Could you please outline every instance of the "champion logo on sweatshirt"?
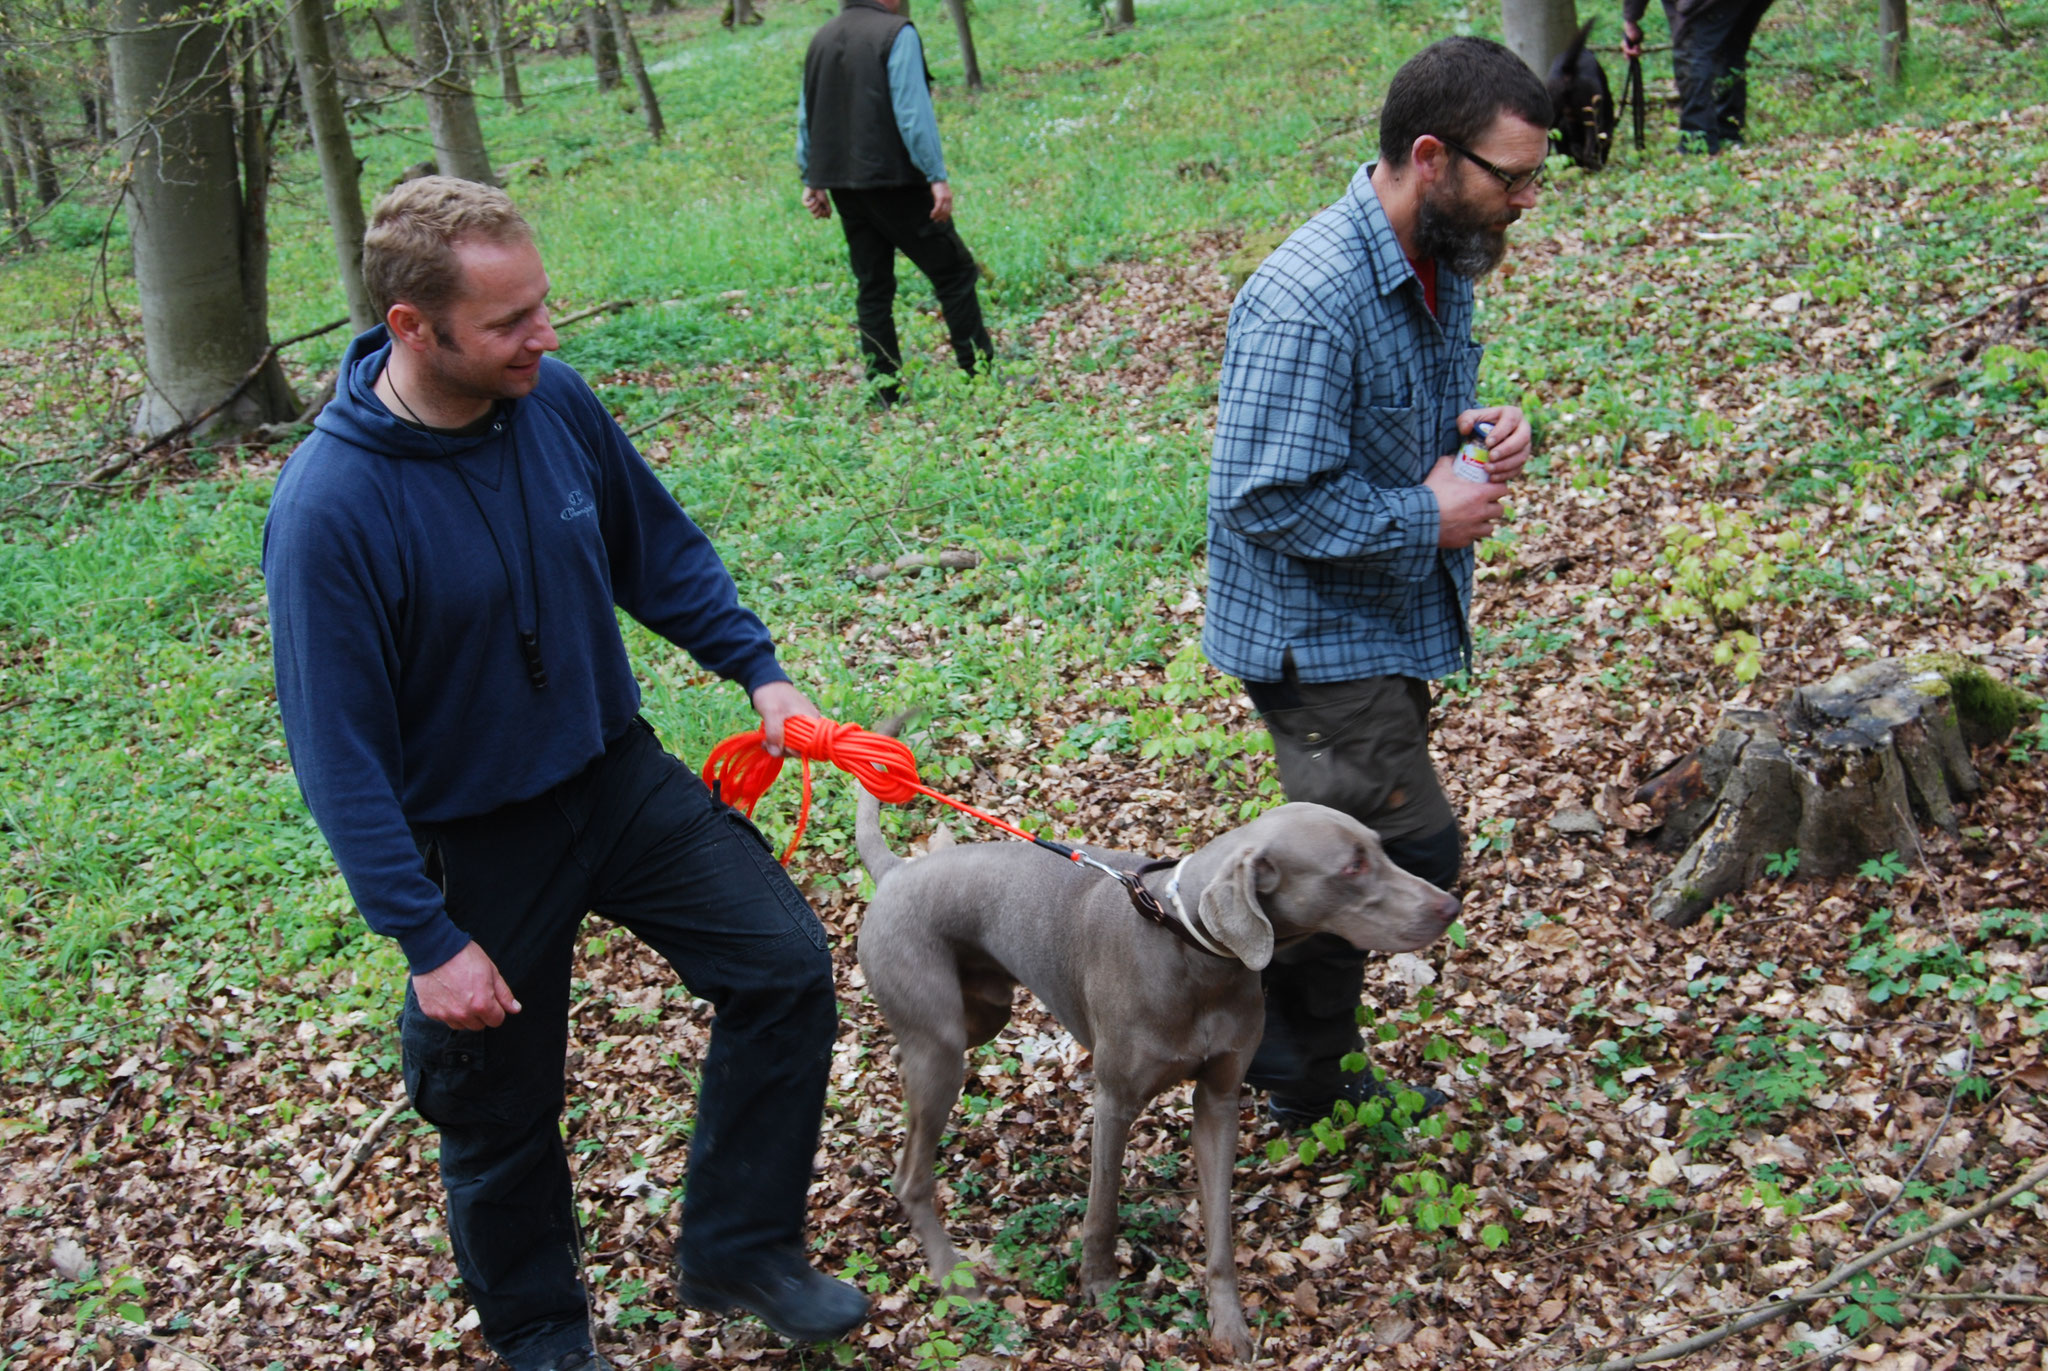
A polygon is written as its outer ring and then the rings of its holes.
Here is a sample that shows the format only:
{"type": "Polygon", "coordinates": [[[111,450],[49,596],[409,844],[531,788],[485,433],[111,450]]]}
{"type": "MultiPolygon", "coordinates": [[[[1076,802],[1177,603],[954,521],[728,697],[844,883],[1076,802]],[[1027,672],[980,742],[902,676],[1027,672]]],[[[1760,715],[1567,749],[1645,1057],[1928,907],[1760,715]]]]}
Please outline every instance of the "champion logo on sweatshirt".
{"type": "Polygon", "coordinates": [[[572,489],[569,494],[569,504],[560,511],[559,517],[565,521],[584,516],[594,516],[597,511],[596,507],[581,489],[572,489]]]}

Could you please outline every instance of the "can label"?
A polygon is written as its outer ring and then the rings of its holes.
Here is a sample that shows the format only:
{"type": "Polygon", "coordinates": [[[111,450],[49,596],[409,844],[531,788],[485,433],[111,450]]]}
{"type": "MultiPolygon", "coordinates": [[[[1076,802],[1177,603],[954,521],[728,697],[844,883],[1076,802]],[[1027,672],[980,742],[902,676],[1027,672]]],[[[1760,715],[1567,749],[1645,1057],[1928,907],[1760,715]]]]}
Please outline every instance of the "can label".
{"type": "Polygon", "coordinates": [[[1492,435],[1493,425],[1484,421],[1474,424],[1474,431],[1477,436],[1464,443],[1459,449],[1454,466],[1454,473],[1458,478],[1475,483],[1484,483],[1491,479],[1487,463],[1490,456],[1489,450],[1484,440],[1492,435]]]}

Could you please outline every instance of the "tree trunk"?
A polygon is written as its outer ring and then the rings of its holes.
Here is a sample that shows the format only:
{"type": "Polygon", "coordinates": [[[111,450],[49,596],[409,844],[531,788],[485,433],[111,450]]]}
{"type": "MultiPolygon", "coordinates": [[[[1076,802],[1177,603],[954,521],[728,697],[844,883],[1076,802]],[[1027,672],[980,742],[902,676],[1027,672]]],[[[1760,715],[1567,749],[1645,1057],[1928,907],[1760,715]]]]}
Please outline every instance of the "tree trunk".
{"type": "Polygon", "coordinates": [[[346,18],[335,5],[334,0],[321,0],[321,15],[328,38],[328,44],[344,101],[361,99],[365,94],[350,40],[346,18]]]}
{"type": "Polygon", "coordinates": [[[609,22],[636,88],[650,135],[657,143],[664,138],[665,127],[657,97],[644,64],[637,41],[631,29],[621,0],[605,0],[609,22]]]}
{"type": "Polygon", "coordinates": [[[365,287],[362,272],[362,245],[366,224],[360,189],[360,162],[353,149],[325,19],[326,0],[287,0],[287,22],[298,69],[307,122],[319,166],[337,258],[339,276],[345,293],[352,332],[360,333],[378,322],[375,308],[365,287]]]}
{"type": "Polygon", "coordinates": [[[1503,42],[1540,77],[1547,76],[1551,65],[1571,44],[1579,29],[1574,0],[1501,0],[1503,42]]]}
{"type": "Polygon", "coordinates": [[[1975,794],[1980,785],[1968,749],[2004,737],[2035,702],[1959,656],[1885,658],[1798,691],[1773,710],[1729,709],[1708,745],[1649,781],[1633,797],[1662,816],[1659,846],[1685,852],[1651,895],[1647,912],[1667,924],[1688,925],[1716,901],[1764,874],[1773,857],[1810,879],[1831,877],[1887,852],[1918,851],[1917,820],[1958,832],[1954,801],[1975,794]]]}
{"type": "Polygon", "coordinates": [[[968,0],[948,0],[963,60],[966,87],[971,92],[978,93],[984,89],[984,82],[979,65],[967,7],[968,0]]]}
{"type": "Polygon", "coordinates": [[[14,151],[15,145],[10,122],[0,114],[0,210],[4,210],[8,231],[15,236],[22,250],[34,250],[34,240],[29,230],[22,203],[14,151]]]}
{"type": "Polygon", "coordinates": [[[659,16],[675,12],[677,7],[672,0],[652,0],[648,12],[650,16],[659,16]]]}
{"type": "Polygon", "coordinates": [[[11,117],[25,160],[24,175],[32,176],[38,200],[46,206],[59,198],[62,188],[34,88],[23,67],[9,60],[0,74],[0,103],[11,117]]]}
{"type": "Polygon", "coordinates": [[[467,73],[457,57],[464,47],[456,42],[462,33],[455,23],[456,7],[451,0],[407,0],[406,7],[414,39],[415,55],[438,170],[441,174],[492,185],[497,184],[484,142],[467,73]]]}
{"type": "Polygon", "coordinates": [[[760,25],[763,21],[756,11],[751,0],[729,0],[726,14],[724,20],[726,26],[736,29],[743,25],[760,25]]]}
{"type": "Polygon", "coordinates": [[[524,111],[523,95],[517,58],[517,42],[506,14],[506,0],[482,0],[483,17],[491,36],[491,46],[501,83],[500,93],[507,106],[516,111],[524,111]]]}
{"type": "Polygon", "coordinates": [[[1108,26],[1111,31],[1120,31],[1133,27],[1136,23],[1134,0],[1114,0],[1113,4],[1106,13],[1110,16],[1108,26]]]}
{"type": "Polygon", "coordinates": [[[1880,64],[1882,75],[1887,82],[1896,83],[1901,77],[1904,51],[1909,37],[1908,0],[1879,0],[1878,8],[1881,39],[1880,64]]]}
{"type": "Polygon", "coordinates": [[[293,417],[297,406],[282,369],[269,347],[266,288],[267,244],[263,223],[266,171],[260,108],[246,110],[240,128],[231,99],[226,31],[216,24],[182,20],[156,22],[154,0],[115,0],[110,52],[120,137],[128,168],[126,207],[143,322],[147,384],[133,424],[138,434],[159,435],[218,403],[254,373],[238,398],[206,424],[202,432],[232,432],[293,417]]]}
{"type": "Polygon", "coordinates": [[[618,44],[603,0],[598,0],[584,11],[583,22],[586,38],[594,63],[599,91],[609,91],[617,88],[622,82],[618,44]]]}

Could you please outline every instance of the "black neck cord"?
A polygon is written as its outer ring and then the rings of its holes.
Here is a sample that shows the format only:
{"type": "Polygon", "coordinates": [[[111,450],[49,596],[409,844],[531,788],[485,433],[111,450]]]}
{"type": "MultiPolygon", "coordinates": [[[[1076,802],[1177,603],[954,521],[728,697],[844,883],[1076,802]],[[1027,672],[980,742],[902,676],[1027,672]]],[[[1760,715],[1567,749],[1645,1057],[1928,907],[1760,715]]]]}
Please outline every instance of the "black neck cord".
{"type": "Polygon", "coordinates": [[[514,613],[515,626],[529,682],[534,690],[546,690],[548,679],[539,641],[540,601],[535,543],[525,491],[516,428],[509,434],[512,464],[526,538],[532,617],[531,630],[521,623],[519,597],[509,558],[459,458],[447,451],[438,434],[419,417],[397,388],[387,366],[386,375],[392,394],[416,424],[426,432],[453,468],[487,532],[499,560],[514,613]]]}

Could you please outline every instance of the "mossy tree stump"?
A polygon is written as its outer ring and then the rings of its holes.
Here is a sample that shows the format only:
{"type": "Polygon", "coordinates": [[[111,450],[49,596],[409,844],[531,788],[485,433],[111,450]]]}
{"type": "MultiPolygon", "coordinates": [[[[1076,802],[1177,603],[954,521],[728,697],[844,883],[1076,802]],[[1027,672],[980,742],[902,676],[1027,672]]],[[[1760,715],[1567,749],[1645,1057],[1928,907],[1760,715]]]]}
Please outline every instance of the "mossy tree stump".
{"type": "Polygon", "coordinates": [[[1916,851],[1920,822],[1957,833],[1956,801],[1975,795],[1980,785],[1969,748],[2004,738],[2037,701],[1960,656],[1929,655],[1877,660],[1814,686],[1800,688],[1773,710],[1728,709],[1707,745],[1648,781],[1634,797],[1663,816],[1658,846],[1683,853],[1649,898],[1649,915],[1676,927],[1692,923],[1719,899],[1764,875],[1767,861],[1795,851],[1799,876],[1829,878],[1884,852],[1916,851]]]}

